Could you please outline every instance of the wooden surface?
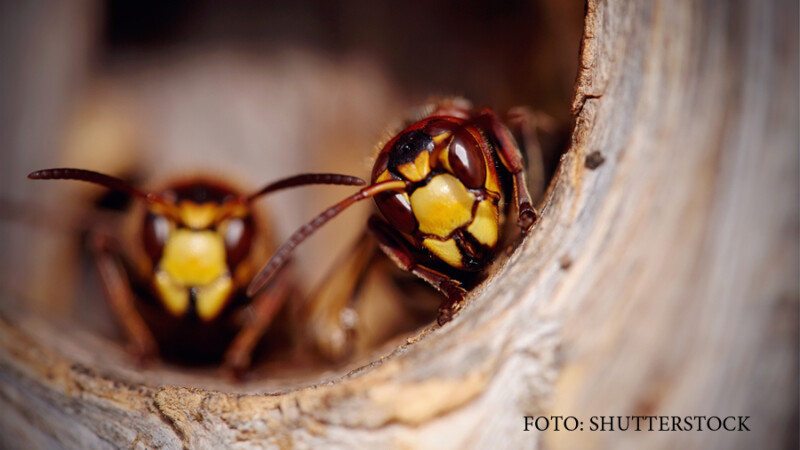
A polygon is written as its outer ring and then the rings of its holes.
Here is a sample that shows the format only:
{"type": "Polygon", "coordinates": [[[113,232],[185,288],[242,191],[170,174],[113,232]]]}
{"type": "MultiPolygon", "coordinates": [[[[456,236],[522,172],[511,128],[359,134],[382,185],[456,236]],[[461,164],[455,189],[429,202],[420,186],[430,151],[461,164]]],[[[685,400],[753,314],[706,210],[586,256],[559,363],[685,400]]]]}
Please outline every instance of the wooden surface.
{"type": "Polygon", "coordinates": [[[60,341],[63,331],[30,315],[3,316],[0,326],[0,430],[10,443],[83,448],[130,447],[306,447],[485,448],[489,447],[608,448],[674,447],[676,443],[695,448],[796,448],[798,383],[798,205],[797,4],[788,2],[589,1],[574,105],[576,128],[545,202],[540,221],[497,273],[469,296],[469,304],[454,321],[441,328],[430,327],[376,356],[375,362],[350,373],[330,375],[301,388],[267,389],[258,385],[198,388],[188,380],[157,371],[140,373],[125,363],[125,354],[88,335],[60,341]],[[550,432],[523,432],[524,415],[573,415],[587,422],[592,415],[750,415],[751,432],[550,432]],[[101,351],[103,362],[91,357],[101,351]]]}

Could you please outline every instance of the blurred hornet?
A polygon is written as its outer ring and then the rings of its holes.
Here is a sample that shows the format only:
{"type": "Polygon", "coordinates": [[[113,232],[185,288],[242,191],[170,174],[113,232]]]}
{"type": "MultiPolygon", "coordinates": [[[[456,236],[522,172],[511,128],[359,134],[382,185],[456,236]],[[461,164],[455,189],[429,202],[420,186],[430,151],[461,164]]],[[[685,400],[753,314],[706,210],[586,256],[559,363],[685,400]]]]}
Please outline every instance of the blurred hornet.
{"type": "Polygon", "coordinates": [[[86,181],[128,194],[140,202],[141,210],[128,218],[134,222],[134,236],[125,236],[120,232],[112,232],[100,224],[94,224],[88,232],[89,246],[111,309],[123,327],[133,353],[142,361],[152,359],[161,351],[183,360],[204,360],[223,357],[223,368],[239,376],[250,366],[254,349],[287,298],[292,288],[287,271],[283,271],[260,293],[252,299],[243,295],[260,253],[252,249],[271,245],[251,206],[252,202],[265,194],[287,188],[312,184],[363,185],[364,181],[355,177],[332,174],[304,174],[274,182],[251,194],[243,194],[221,182],[199,178],[173,183],[158,192],[145,192],[120,179],[88,170],[59,168],[32,172],[27,178],[41,180],[64,179],[86,181]]]}
{"type": "MultiPolygon", "coordinates": [[[[293,234],[253,279],[247,293],[255,294],[274,277],[296,247],[315,231],[352,204],[372,197],[381,215],[375,214],[368,219],[367,229],[383,252],[401,269],[412,273],[437,289],[445,296],[438,309],[438,324],[447,323],[461,307],[468,287],[474,286],[479,274],[487,269],[497,253],[505,217],[515,205],[517,226],[525,233],[531,228],[537,217],[527,185],[523,155],[511,133],[493,111],[486,108],[476,111],[461,98],[435,105],[421,120],[408,124],[382,146],[375,160],[370,185],[329,208],[293,234]]],[[[309,331],[317,334],[313,339],[323,353],[336,358],[345,351],[339,344],[331,344],[332,337],[320,333],[321,329],[335,330],[344,326],[337,323],[351,293],[343,289],[336,293],[324,292],[323,299],[311,299],[309,331]],[[324,302],[332,312],[314,304],[324,302]]],[[[361,251],[352,251],[353,258],[361,258],[361,268],[365,270],[369,260],[361,251]]],[[[341,273],[353,281],[339,284],[354,288],[360,275],[341,273]]],[[[338,266],[352,270],[359,264],[346,262],[338,266]]],[[[357,245],[368,245],[362,237],[357,245]]]]}

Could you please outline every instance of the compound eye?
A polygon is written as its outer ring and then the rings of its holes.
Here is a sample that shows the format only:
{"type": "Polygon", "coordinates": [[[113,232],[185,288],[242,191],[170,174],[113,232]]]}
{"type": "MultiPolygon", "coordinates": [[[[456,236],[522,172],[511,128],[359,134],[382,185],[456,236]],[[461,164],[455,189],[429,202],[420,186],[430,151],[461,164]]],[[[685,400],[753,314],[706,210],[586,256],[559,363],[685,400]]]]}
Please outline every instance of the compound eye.
{"type": "Polygon", "coordinates": [[[453,131],[458,125],[446,120],[433,120],[426,125],[423,130],[427,134],[433,138],[448,133],[452,133],[453,131]]]}
{"type": "Polygon", "coordinates": [[[173,225],[170,220],[163,216],[158,214],[148,213],[145,218],[145,222],[143,230],[143,237],[145,250],[153,262],[157,262],[161,257],[163,249],[167,242],[173,229],[173,225]]]}
{"type": "Polygon", "coordinates": [[[373,171],[371,179],[371,183],[375,183],[377,179],[388,167],[388,163],[389,157],[388,152],[382,151],[378,156],[373,166],[373,171]]]}
{"type": "Polygon", "coordinates": [[[482,152],[476,139],[466,130],[460,128],[455,134],[450,146],[448,154],[448,161],[456,177],[469,188],[479,188],[484,186],[486,175],[486,163],[482,152]]]}
{"type": "Polygon", "coordinates": [[[252,239],[252,225],[249,221],[239,218],[233,218],[224,223],[221,229],[224,239],[227,255],[227,261],[230,266],[234,266],[243,260],[249,252],[252,239]]]}
{"type": "Polygon", "coordinates": [[[409,199],[401,193],[385,192],[375,196],[375,201],[379,209],[388,222],[394,226],[399,231],[408,234],[413,233],[417,225],[411,206],[409,199]]]}

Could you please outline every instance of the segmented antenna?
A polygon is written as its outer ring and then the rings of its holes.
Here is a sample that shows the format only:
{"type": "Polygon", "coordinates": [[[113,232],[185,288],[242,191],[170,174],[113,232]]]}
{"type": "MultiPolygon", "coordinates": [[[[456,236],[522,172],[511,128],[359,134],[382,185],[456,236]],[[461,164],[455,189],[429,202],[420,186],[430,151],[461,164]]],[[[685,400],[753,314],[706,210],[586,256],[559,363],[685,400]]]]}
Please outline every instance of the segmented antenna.
{"type": "Polygon", "coordinates": [[[123,180],[107,175],[89,170],[69,168],[53,168],[32,172],[26,177],[36,180],[46,180],[59,179],[83,181],[103,186],[113,190],[118,190],[143,199],[148,200],[148,194],[131,185],[123,180]]]}
{"type": "Polygon", "coordinates": [[[28,175],[28,179],[41,180],[52,180],[54,179],[83,181],[103,186],[113,190],[121,191],[138,198],[142,199],[152,205],[158,205],[162,208],[164,213],[174,217],[178,217],[178,212],[174,204],[165,199],[157,193],[151,193],[145,192],[135,187],[123,180],[112,176],[88,170],[69,168],[52,168],[33,172],[28,175]]]}
{"type": "MultiPolygon", "coordinates": [[[[156,193],[147,193],[118,178],[89,170],[69,168],[52,168],[33,172],[28,175],[28,179],[41,180],[75,180],[87,182],[103,186],[113,190],[121,191],[144,200],[151,204],[157,204],[163,207],[163,213],[178,217],[179,213],[173,204],[156,193]]],[[[319,174],[303,174],[290,177],[271,183],[251,195],[236,198],[222,207],[218,220],[232,213],[238,205],[251,202],[259,197],[271,192],[298,186],[316,184],[341,185],[363,185],[367,183],[361,178],[346,175],[326,173],[319,174]]]]}
{"type": "Polygon", "coordinates": [[[315,184],[338,185],[350,185],[361,186],[367,183],[361,178],[346,175],[327,173],[310,173],[293,176],[270,183],[258,191],[246,197],[246,202],[251,202],[259,197],[271,192],[298,186],[315,184]]]}
{"type": "Polygon", "coordinates": [[[348,197],[327,209],[312,220],[297,230],[278,250],[253,279],[247,289],[247,295],[252,296],[266,285],[286,262],[295,248],[317,230],[340,213],[353,204],[382,192],[392,190],[405,190],[407,186],[406,181],[390,180],[371,185],[348,197]]]}

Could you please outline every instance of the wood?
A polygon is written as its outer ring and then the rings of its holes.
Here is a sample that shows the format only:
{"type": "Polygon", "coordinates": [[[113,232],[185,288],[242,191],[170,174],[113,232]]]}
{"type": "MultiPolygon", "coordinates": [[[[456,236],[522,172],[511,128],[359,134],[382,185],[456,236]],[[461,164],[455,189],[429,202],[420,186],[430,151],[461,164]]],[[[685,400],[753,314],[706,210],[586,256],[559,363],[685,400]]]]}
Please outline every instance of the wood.
{"type": "Polygon", "coordinates": [[[431,326],[359,369],[281,392],[280,388],[174,385],[169,374],[142,375],[124,364],[125,354],[77,331],[73,343],[54,344],[62,331],[27,315],[4,316],[0,322],[0,432],[9,442],[87,448],[128,447],[321,447],[476,448],[505,447],[592,448],[689,446],[695,448],[797,447],[798,407],[798,162],[798,64],[797,3],[781,0],[725,2],[589,0],[573,111],[577,125],[533,230],[490,280],[470,294],[465,310],[441,329],[431,326]],[[523,432],[524,415],[574,415],[588,424],[591,415],[751,415],[749,432],[662,433],[523,432]],[[95,351],[105,355],[101,363],[86,354],[95,351]]]}

